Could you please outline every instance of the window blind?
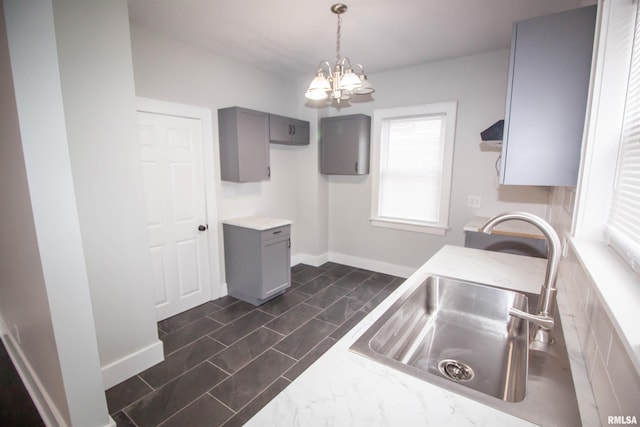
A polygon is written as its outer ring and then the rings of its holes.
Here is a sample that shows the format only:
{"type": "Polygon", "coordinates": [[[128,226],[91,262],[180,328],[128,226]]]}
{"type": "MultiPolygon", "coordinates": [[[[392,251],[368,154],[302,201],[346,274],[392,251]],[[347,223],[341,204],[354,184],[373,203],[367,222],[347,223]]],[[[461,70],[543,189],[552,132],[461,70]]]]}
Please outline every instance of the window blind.
{"type": "Polygon", "coordinates": [[[605,227],[605,237],[607,241],[629,264],[636,273],[640,275],[640,24],[639,15],[640,9],[637,9],[631,64],[628,83],[625,111],[615,184],[610,209],[608,222],[605,227]]]}
{"type": "Polygon", "coordinates": [[[398,118],[383,120],[382,127],[380,173],[379,213],[380,217],[401,219],[435,223],[439,222],[442,181],[444,142],[444,130],[446,117],[444,114],[418,117],[398,118]]]}

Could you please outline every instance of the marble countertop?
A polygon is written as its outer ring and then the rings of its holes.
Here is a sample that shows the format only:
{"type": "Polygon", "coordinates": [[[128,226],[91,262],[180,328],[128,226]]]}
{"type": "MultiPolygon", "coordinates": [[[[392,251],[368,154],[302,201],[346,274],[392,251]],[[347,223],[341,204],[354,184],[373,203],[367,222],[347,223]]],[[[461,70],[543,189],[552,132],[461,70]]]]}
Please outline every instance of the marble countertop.
{"type": "Polygon", "coordinates": [[[223,224],[227,224],[262,231],[283,226],[292,224],[292,220],[265,217],[252,216],[248,217],[226,219],[222,221],[223,224]]]}
{"type": "MultiPolygon", "coordinates": [[[[407,289],[432,274],[450,276],[530,292],[538,293],[545,273],[546,260],[515,255],[451,246],[445,246],[411,276],[383,302],[250,420],[247,426],[336,426],[340,425],[357,426],[441,426],[445,425],[466,426],[531,426],[531,423],[388,367],[351,352],[349,348],[393,303],[407,289]]],[[[583,426],[598,425],[598,416],[574,324],[562,285],[558,283],[558,310],[561,315],[583,426]]]]}
{"type": "MultiPolygon", "coordinates": [[[[496,234],[520,237],[524,237],[540,239],[544,239],[544,236],[539,229],[531,224],[521,221],[507,221],[496,226],[492,232],[492,234],[496,234]]],[[[463,228],[464,231],[478,232],[482,225],[484,225],[491,217],[483,217],[479,216],[477,217],[473,217],[463,228]]]]}

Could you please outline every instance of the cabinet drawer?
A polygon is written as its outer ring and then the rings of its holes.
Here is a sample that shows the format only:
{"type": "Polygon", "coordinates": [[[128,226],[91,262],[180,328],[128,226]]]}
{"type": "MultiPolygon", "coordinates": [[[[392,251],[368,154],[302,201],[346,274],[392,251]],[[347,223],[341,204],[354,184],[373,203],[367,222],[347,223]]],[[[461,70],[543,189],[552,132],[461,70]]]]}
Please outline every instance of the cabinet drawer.
{"type": "Polygon", "coordinates": [[[290,236],[290,226],[288,225],[283,226],[267,230],[261,232],[261,238],[263,242],[278,238],[286,237],[290,236]]]}

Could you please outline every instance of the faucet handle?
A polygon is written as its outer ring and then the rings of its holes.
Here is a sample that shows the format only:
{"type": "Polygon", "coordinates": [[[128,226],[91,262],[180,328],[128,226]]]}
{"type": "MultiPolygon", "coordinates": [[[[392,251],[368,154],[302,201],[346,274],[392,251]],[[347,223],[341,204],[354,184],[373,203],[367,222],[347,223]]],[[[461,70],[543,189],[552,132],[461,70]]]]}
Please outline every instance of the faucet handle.
{"type": "Polygon", "coordinates": [[[544,329],[549,330],[553,328],[554,324],[554,320],[552,317],[545,315],[534,315],[523,311],[513,307],[509,308],[509,315],[528,321],[537,325],[544,329]]]}

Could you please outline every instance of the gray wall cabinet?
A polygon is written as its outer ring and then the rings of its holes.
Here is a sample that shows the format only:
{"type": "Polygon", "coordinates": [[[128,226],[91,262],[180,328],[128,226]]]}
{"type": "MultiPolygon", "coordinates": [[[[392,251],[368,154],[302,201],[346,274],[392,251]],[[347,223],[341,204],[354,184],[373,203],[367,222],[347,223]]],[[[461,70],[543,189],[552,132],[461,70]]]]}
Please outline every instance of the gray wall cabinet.
{"type": "Polygon", "coordinates": [[[218,110],[218,122],[220,153],[221,179],[225,181],[240,182],[252,182],[270,179],[269,148],[269,114],[239,107],[231,107],[218,110]]]}
{"type": "Polygon", "coordinates": [[[310,126],[309,122],[277,115],[273,114],[269,114],[269,122],[270,126],[269,130],[270,140],[271,143],[291,145],[309,145],[310,141],[310,126]]]}
{"type": "Polygon", "coordinates": [[[290,226],[286,225],[265,230],[260,230],[228,224],[223,224],[224,243],[226,278],[229,295],[257,306],[283,293],[291,285],[290,246],[290,226]]]}
{"type": "Polygon", "coordinates": [[[502,151],[501,184],[515,185],[574,186],[577,180],[590,74],[596,14],[596,5],[514,23],[513,29],[505,122],[502,151]]]}
{"type": "Polygon", "coordinates": [[[370,134],[371,120],[370,116],[359,114],[351,115],[321,118],[321,137],[319,146],[320,152],[320,173],[325,174],[352,175],[363,175],[369,173],[370,134]]]}

